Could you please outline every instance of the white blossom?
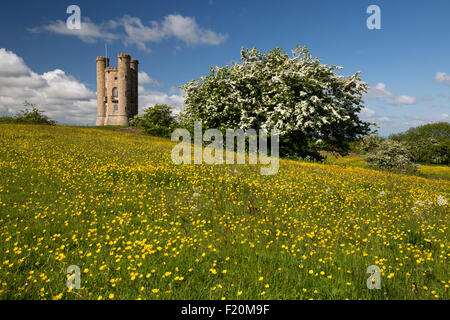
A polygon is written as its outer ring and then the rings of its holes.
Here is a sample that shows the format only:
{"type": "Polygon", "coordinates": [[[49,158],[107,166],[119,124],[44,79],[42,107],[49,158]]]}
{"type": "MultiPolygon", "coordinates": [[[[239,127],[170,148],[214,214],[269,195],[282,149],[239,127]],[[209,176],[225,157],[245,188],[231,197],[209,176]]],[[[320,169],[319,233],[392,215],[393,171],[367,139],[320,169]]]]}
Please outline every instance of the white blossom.
{"type": "Polygon", "coordinates": [[[448,201],[441,195],[439,195],[437,199],[437,202],[439,206],[443,206],[448,204],[448,201]]]}
{"type": "Polygon", "coordinates": [[[297,46],[290,56],[278,48],[263,54],[255,48],[241,50],[241,63],[235,63],[222,67],[211,68],[211,74],[189,82],[181,88],[186,92],[185,99],[186,108],[183,116],[186,121],[201,120],[208,126],[213,125],[236,129],[263,128],[269,131],[276,128],[281,136],[295,132],[314,140],[333,141],[339,133],[346,137],[361,135],[368,132],[369,124],[359,120],[358,113],[363,107],[362,94],[367,90],[367,84],[361,81],[357,73],[348,77],[338,75],[334,72],[342,67],[321,64],[319,58],[313,58],[306,47],[297,46]],[[343,128],[344,133],[334,128],[343,128]]]}

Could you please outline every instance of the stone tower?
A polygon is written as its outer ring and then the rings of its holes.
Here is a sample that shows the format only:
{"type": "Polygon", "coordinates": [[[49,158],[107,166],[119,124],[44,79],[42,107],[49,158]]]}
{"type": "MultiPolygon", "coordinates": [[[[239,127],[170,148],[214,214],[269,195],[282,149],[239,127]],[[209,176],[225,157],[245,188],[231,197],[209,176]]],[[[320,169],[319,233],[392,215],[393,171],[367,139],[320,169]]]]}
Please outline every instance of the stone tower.
{"type": "Polygon", "coordinates": [[[109,67],[109,58],[105,57],[97,57],[97,119],[96,126],[113,125],[127,126],[129,123],[129,119],[138,114],[138,60],[131,60],[130,54],[118,54],[118,67],[109,67]]]}

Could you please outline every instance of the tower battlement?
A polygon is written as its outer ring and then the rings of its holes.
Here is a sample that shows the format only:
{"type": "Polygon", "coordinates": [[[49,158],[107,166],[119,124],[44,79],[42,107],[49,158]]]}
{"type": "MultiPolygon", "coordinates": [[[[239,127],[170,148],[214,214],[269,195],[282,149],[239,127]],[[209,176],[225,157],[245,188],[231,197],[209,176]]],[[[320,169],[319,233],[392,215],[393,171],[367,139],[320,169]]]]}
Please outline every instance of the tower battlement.
{"type": "Polygon", "coordinates": [[[131,118],[138,114],[138,66],[139,62],[135,59],[131,60],[130,54],[118,54],[118,67],[109,67],[109,58],[100,56],[96,58],[97,66],[97,119],[96,126],[115,125],[127,126],[131,118]]]}

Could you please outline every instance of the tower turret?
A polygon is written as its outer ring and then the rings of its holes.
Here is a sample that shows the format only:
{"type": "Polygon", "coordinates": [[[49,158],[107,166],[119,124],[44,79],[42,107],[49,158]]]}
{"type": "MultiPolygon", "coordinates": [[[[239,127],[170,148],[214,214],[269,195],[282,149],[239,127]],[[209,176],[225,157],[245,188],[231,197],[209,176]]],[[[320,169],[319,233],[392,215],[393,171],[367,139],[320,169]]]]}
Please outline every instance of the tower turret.
{"type": "Polygon", "coordinates": [[[119,54],[118,57],[118,114],[117,125],[128,126],[128,116],[131,112],[129,102],[131,95],[131,82],[131,71],[130,64],[131,56],[128,54],[119,54]]]}
{"type": "Polygon", "coordinates": [[[100,126],[104,125],[104,122],[106,114],[106,103],[105,99],[106,95],[105,88],[105,70],[109,65],[109,59],[106,57],[97,57],[96,61],[97,67],[97,115],[96,126],[100,126]]]}
{"type": "Polygon", "coordinates": [[[138,67],[139,63],[137,59],[132,59],[130,64],[131,72],[131,99],[130,103],[132,108],[131,112],[131,116],[133,117],[138,114],[138,67]]]}

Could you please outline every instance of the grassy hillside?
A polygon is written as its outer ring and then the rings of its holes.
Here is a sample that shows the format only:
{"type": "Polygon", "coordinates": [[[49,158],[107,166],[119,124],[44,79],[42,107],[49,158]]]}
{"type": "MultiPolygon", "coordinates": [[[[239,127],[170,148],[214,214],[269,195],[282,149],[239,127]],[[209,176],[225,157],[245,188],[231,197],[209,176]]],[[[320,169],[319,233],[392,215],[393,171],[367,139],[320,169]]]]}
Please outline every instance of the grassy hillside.
{"type": "Polygon", "coordinates": [[[258,166],[174,166],[170,160],[171,142],[162,139],[105,130],[82,128],[12,125],[0,125],[0,299],[138,299],[445,299],[449,299],[449,207],[442,199],[450,199],[450,181],[398,175],[361,168],[282,161],[276,176],[260,176],[258,166]],[[66,270],[71,264],[81,267],[81,290],[66,289],[66,270]],[[366,268],[375,264],[382,269],[381,290],[368,290],[366,268]]]}

